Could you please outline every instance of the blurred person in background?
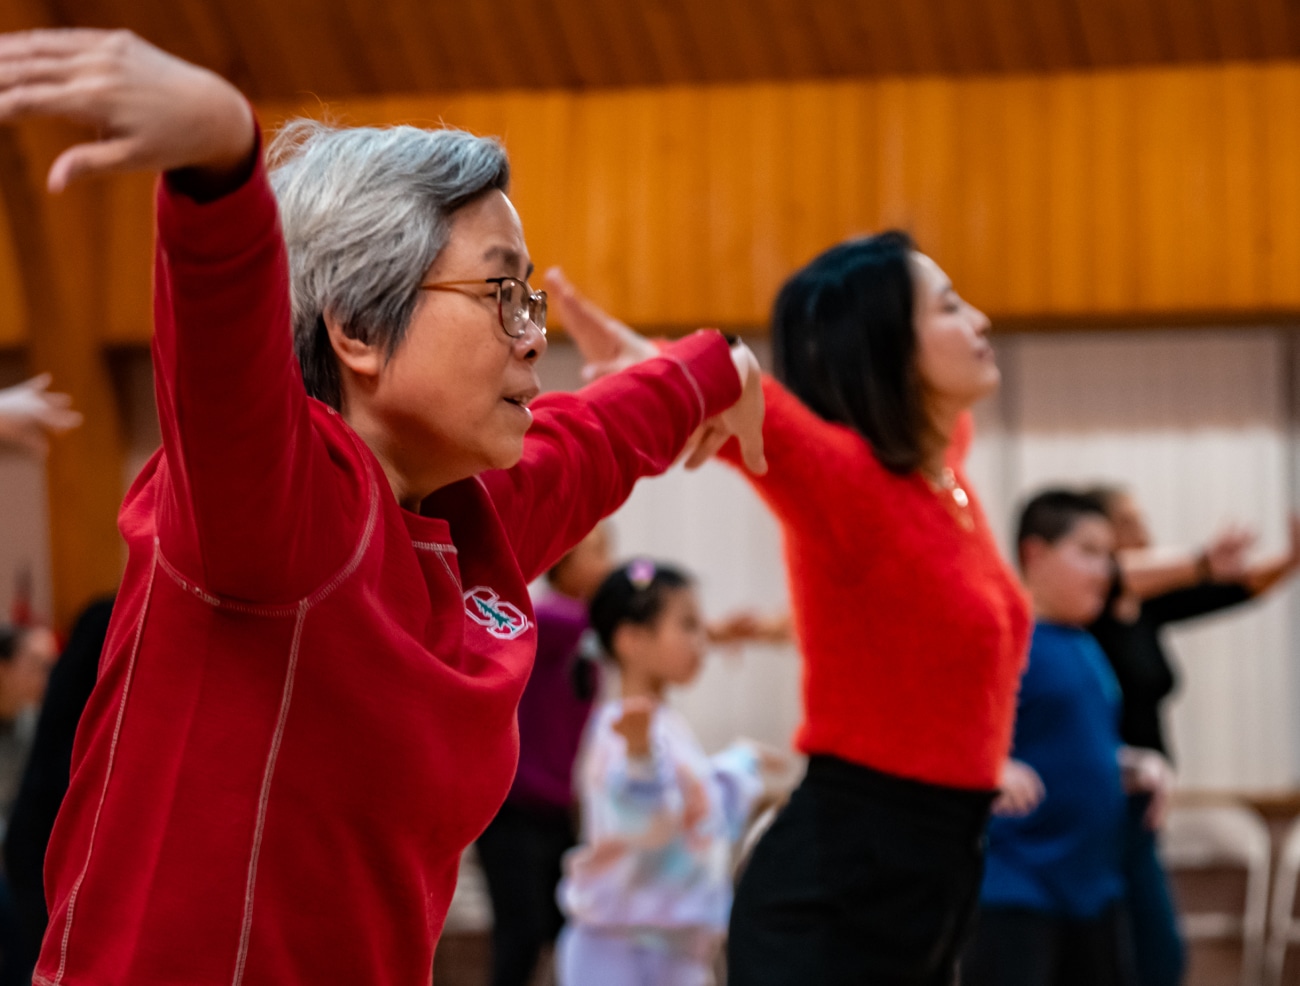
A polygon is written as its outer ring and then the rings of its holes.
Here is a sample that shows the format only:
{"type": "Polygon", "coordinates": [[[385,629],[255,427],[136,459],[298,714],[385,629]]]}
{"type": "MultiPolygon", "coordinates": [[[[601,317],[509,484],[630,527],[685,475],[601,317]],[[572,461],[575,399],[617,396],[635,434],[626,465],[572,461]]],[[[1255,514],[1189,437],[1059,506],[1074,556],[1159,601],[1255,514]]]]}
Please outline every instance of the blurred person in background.
{"type": "Polygon", "coordinates": [[[518,709],[520,748],[518,769],[506,801],[475,844],[493,907],[491,986],[527,986],[544,948],[554,942],[564,921],[556,899],[563,855],[576,844],[573,771],[581,740],[600,686],[588,616],[588,603],[612,567],[610,525],[602,523],[550,569],[546,576],[547,590],[534,604],[538,638],[537,655],[518,709]]]}
{"type": "Polygon", "coordinates": [[[0,950],[0,986],[29,986],[48,919],[43,876],[46,850],[56,816],[68,788],[74,740],[78,723],[95,683],[113,605],[112,596],[91,602],[78,616],[66,644],[50,674],[33,741],[4,840],[4,866],[11,885],[17,918],[17,934],[12,946],[0,950]]]}
{"type": "MultiPolygon", "coordinates": [[[[46,627],[18,627],[0,623],[0,838],[5,834],[33,744],[40,707],[52,667],[58,655],[56,637],[46,627]]],[[[0,877],[0,983],[22,983],[22,977],[9,976],[9,968],[21,953],[23,941],[20,913],[15,901],[12,878],[7,870],[0,877]]],[[[29,969],[26,982],[31,981],[29,969]]]]}
{"type": "MultiPolygon", "coordinates": [[[[772,469],[753,485],[782,523],[794,626],[804,661],[804,717],[796,745],[811,758],[804,780],[754,850],[737,888],[727,949],[729,986],[949,986],[976,901],[983,863],[982,836],[1005,768],[1030,626],[1029,604],[1004,559],[963,469],[973,432],[969,408],[998,388],[1000,377],[985,315],[962,299],[942,269],[899,231],[839,243],[787,279],[773,307],[772,337],[777,379],[765,378],[764,448],[772,469]]],[[[556,272],[546,281],[567,325],[587,323],[585,356],[595,369],[613,369],[654,355],[655,346],[584,299],[556,272]]]]}
{"type": "Polygon", "coordinates": [[[1125,787],[1155,793],[1161,805],[1168,796],[1168,777],[1157,754],[1125,748],[1119,734],[1120,696],[1115,678],[1095,639],[1085,629],[1104,608],[1115,535],[1099,500],[1064,489],[1049,489],[1031,498],[1020,512],[1016,540],[1023,578],[1033,600],[1035,623],[1027,667],[1021,679],[1011,756],[1042,781],[1033,798],[996,807],[988,832],[987,860],[975,929],[962,963],[962,986],[1133,986],[1132,955],[1124,913],[1125,787]]]}
{"type": "Polygon", "coordinates": [[[640,557],[616,569],[600,586],[591,602],[591,622],[604,653],[618,667],[619,695],[596,711],[579,770],[582,807],[582,845],[566,857],[559,897],[568,921],[556,951],[560,986],[711,986],[732,898],[732,851],[764,786],[765,771],[781,770],[786,758],[746,740],[738,742],[712,757],[706,756],[685,719],[667,704],[668,690],[689,684],[699,674],[709,641],[693,579],[678,568],[640,557]]]}
{"type": "MultiPolygon", "coordinates": [[[[1290,519],[1290,546],[1286,554],[1253,563],[1247,557],[1256,537],[1244,527],[1229,527],[1198,552],[1156,552],[1144,512],[1131,492],[1114,485],[1094,488],[1090,493],[1103,504],[1116,533],[1116,558],[1105,609],[1090,628],[1108,658],[1122,692],[1121,736],[1128,746],[1157,752],[1171,771],[1172,755],[1165,731],[1164,706],[1177,687],[1176,675],[1161,636],[1165,627],[1245,604],[1286,581],[1300,566],[1300,519],[1290,519]]],[[[1186,952],[1169,886],[1157,849],[1158,812],[1153,812],[1146,795],[1130,797],[1127,822],[1128,848],[1125,861],[1128,909],[1140,986],[1177,986],[1184,979],[1186,952]]]]}
{"type": "Polygon", "coordinates": [[[16,627],[0,623],[0,810],[6,823],[10,815],[35,734],[37,721],[51,670],[58,656],[57,641],[52,631],[44,627],[16,627]]]}

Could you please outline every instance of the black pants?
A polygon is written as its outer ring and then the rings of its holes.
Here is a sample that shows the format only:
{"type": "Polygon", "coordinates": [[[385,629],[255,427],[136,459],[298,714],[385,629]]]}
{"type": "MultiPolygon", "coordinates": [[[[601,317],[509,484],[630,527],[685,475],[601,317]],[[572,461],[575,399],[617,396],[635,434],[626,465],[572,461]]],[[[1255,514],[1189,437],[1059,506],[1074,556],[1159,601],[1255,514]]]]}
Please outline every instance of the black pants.
{"type": "Polygon", "coordinates": [[[1128,918],[1118,904],[1096,919],[1078,920],[1017,908],[989,908],[978,911],[976,929],[962,961],[962,986],[1134,986],[1131,949],[1128,939],[1128,918]]]}
{"type": "Polygon", "coordinates": [[[564,921],[556,900],[556,890],[561,874],[561,856],[577,842],[572,821],[566,811],[523,808],[506,803],[478,840],[477,851],[485,874],[494,914],[492,941],[492,986],[527,986],[543,947],[554,942],[564,921]]]}
{"type": "Polygon", "coordinates": [[[952,986],[955,967],[976,903],[982,874],[983,840],[992,793],[963,791],[896,778],[831,757],[813,756],[807,775],[767,834],[760,840],[738,886],[728,941],[728,984],[736,986],[952,986]]]}

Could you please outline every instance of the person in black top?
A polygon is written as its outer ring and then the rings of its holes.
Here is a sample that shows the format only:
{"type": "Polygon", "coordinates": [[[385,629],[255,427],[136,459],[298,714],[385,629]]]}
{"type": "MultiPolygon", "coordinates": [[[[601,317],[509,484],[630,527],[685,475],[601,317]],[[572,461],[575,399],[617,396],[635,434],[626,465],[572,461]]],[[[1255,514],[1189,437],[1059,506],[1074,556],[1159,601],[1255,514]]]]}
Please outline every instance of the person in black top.
{"type": "Polygon", "coordinates": [[[30,754],[6,832],[3,847],[4,866],[10,882],[17,919],[17,938],[0,957],[0,986],[30,985],[48,919],[44,893],[43,872],[46,849],[57,812],[67,791],[76,728],[96,680],[113,602],[110,596],[90,603],[77,619],[62,654],[51,672],[30,754]]]}
{"type": "MultiPolygon", "coordinates": [[[[1300,567],[1300,519],[1291,518],[1291,550],[1280,558],[1249,566],[1245,560],[1255,536],[1243,528],[1226,529],[1198,554],[1155,560],[1145,553],[1152,541],[1140,507],[1126,490],[1105,487],[1090,492],[1104,503],[1115,531],[1117,550],[1114,580],[1107,607],[1090,629],[1109,659],[1122,690],[1121,737],[1126,745],[1158,751],[1171,763],[1172,757],[1164,731],[1161,706],[1177,686],[1177,678],[1160,637],[1165,626],[1240,605],[1262,594],[1300,567]]],[[[1164,802],[1137,795],[1130,799],[1126,861],[1127,899],[1137,969],[1142,986],[1179,986],[1185,967],[1185,952],[1166,876],[1157,854],[1155,834],[1163,818],[1164,802]]]]}

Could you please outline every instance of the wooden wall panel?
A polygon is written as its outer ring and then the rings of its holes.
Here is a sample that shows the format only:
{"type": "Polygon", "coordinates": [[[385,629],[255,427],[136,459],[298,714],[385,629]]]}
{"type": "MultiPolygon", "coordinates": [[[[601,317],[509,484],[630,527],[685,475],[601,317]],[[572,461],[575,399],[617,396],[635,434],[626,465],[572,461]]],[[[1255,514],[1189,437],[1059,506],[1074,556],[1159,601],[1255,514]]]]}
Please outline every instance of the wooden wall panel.
{"type": "MultiPolygon", "coordinates": [[[[515,198],[538,266],[560,263],[601,301],[638,324],[666,328],[708,324],[761,326],[780,280],[815,253],[847,236],[891,226],[905,226],[950,272],[958,289],[996,318],[1019,324],[1126,320],[1134,324],[1212,317],[1245,323],[1300,314],[1300,63],[1236,64],[1216,67],[1112,71],[1103,73],[643,89],[577,94],[562,91],[495,93],[262,107],[268,125],[292,112],[327,113],[342,123],[444,122],[502,136],[512,155],[515,198]]],[[[109,186],[110,279],[103,337],[115,345],[148,339],[150,181],[132,177],[109,186]]],[[[13,292],[0,291],[0,345],[22,340],[26,326],[13,292]]],[[[0,244],[0,288],[15,279],[13,257],[0,244]]]]}
{"type": "Polygon", "coordinates": [[[994,316],[1019,322],[1129,318],[1136,323],[1213,315],[1244,321],[1294,314],[1300,306],[1300,63],[1238,64],[1213,67],[1127,70],[1100,73],[648,89],[579,95],[519,93],[439,100],[348,104],[349,114],[376,120],[414,112],[505,137],[516,169],[515,196],[539,265],[559,263],[607,304],[642,325],[761,324],[780,279],[820,250],[848,235],[894,225],[906,227],[949,269],[959,289],[994,316]]]}

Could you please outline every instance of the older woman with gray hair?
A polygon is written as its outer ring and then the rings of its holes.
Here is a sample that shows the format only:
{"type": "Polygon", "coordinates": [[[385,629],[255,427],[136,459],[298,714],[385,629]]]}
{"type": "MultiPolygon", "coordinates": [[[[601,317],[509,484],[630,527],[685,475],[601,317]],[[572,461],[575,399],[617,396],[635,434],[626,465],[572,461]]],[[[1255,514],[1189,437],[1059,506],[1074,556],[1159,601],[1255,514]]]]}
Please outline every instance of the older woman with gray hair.
{"type": "Polygon", "coordinates": [[[426,984],[463,849],[483,828],[508,791],[517,755],[516,706],[532,662],[536,635],[526,586],[623,500],[638,477],[664,471],[697,432],[696,462],[735,432],[761,470],[761,392],[753,354],[713,333],[694,334],[647,362],[575,394],[539,397],[535,364],[545,350],[546,297],[528,287],[531,267],[521,225],[507,196],[508,162],[498,143],[455,131],[340,129],[296,123],[273,145],[268,179],[250,106],[228,83],[122,32],[56,31],[0,36],[0,121],[30,115],[68,117],[95,128],[101,140],[68,148],[49,171],[52,191],[87,173],[158,169],[154,363],[163,445],[129,490],[119,521],[130,554],[94,690],[79,731],[70,786],[46,856],[50,923],[34,979],[39,986],[305,983],[426,984]]]}

